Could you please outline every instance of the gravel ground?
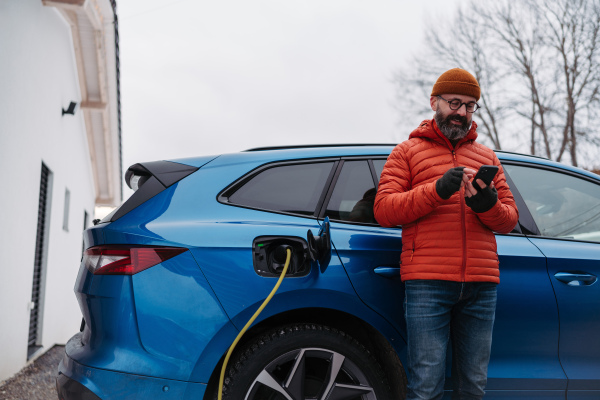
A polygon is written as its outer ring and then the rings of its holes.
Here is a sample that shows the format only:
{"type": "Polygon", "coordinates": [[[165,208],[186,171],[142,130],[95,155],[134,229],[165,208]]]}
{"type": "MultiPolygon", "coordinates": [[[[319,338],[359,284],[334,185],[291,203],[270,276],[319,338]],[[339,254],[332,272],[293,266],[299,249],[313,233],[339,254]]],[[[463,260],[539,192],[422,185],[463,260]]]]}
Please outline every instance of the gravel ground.
{"type": "Polygon", "coordinates": [[[58,365],[64,354],[65,349],[64,346],[55,345],[32,363],[21,370],[18,374],[4,382],[0,387],[0,400],[55,400],[58,398],[55,385],[55,381],[58,365]]]}

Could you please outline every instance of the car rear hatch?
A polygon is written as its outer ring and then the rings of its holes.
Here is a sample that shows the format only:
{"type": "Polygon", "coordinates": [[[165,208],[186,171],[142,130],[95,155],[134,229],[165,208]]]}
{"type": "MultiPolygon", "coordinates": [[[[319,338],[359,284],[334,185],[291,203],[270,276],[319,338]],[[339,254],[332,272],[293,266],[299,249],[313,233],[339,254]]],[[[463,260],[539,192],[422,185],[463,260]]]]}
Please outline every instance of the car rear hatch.
{"type": "Polygon", "coordinates": [[[177,314],[167,308],[172,304],[179,305],[184,302],[190,307],[212,312],[216,330],[229,322],[221,308],[188,248],[159,239],[151,240],[142,236],[132,241],[130,236],[109,234],[112,224],[142,204],[151,205],[151,198],[160,201],[159,193],[176,190],[175,184],[216,157],[190,159],[190,165],[177,162],[164,161],[136,164],[130,167],[125,175],[128,185],[136,191],[124,204],[95,225],[84,232],[84,252],[74,290],[83,316],[82,332],[72,339],[68,348],[69,357],[86,366],[135,374],[186,380],[198,357],[193,351],[181,348],[182,341],[165,342],[161,330],[170,329],[169,335],[174,338],[189,336],[189,331],[201,331],[186,320],[192,312],[177,314]],[[186,285],[192,286],[186,295],[191,296],[177,303],[178,292],[165,297],[164,287],[182,287],[186,285]]]}

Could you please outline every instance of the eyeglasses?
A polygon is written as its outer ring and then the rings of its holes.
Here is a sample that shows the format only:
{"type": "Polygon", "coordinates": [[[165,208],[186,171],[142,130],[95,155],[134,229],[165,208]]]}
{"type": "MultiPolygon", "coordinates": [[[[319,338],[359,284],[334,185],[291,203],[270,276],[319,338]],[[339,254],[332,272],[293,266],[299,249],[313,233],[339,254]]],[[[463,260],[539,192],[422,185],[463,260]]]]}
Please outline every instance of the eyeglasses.
{"type": "Polygon", "coordinates": [[[447,102],[449,106],[450,109],[455,111],[460,109],[464,104],[465,106],[465,110],[469,113],[473,113],[481,107],[475,102],[464,103],[457,99],[449,100],[444,99],[444,98],[439,95],[437,97],[447,102]]]}

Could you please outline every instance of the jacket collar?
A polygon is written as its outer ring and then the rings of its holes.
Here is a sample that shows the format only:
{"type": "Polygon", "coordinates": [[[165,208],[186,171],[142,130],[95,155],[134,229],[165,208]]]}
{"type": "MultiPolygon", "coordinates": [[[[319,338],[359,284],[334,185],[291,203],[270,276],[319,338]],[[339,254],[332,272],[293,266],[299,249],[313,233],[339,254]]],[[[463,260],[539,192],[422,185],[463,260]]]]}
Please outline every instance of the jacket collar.
{"type": "MultiPolygon", "coordinates": [[[[417,129],[416,129],[410,134],[409,139],[416,138],[424,138],[432,140],[448,147],[452,149],[453,147],[451,143],[448,139],[439,129],[434,119],[429,120],[424,120],[417,129]]],[[[466,136],[457,143],[456,148],[457,148],[463,143],[467,141],[475,141],[478,135],[476,131],[477,125],[473,120],[469,131],[466,136]]]]}

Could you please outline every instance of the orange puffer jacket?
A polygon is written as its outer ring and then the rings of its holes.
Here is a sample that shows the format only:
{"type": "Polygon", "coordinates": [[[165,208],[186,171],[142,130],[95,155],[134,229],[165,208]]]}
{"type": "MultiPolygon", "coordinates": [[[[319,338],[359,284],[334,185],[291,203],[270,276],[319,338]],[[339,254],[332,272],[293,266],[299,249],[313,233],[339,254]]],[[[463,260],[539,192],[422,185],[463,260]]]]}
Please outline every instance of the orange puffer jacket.
{"type": "Polygon", "coordinates": [[[465,138],[461,139],[454,148],[438,128],[434,120],[426,120],[412,133],[408,140],[396,146],[390,155],[383,169],[374,206],[375,217],[381,226],[387,227],[402,226],[401,276],[403,281],[421,279],[467,282],[499,282],[499,264],[495,237],[493,232],[508,233],[515,227],[518,220],[518,211],[498,158],[492,150],[474,141],[477,137],[475,121],[465,138]],[[436,182],[448,169],[458,166],[469,167],[476,170],[482,165],[496,165],[500,169],[493,181],[498,192],[498,202],[487,212],[476,214],[465,204],[463,187],[447,200],[442,199],[436,192],[436,182]]]}

